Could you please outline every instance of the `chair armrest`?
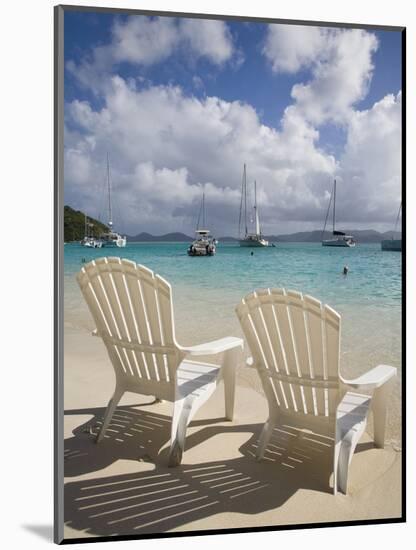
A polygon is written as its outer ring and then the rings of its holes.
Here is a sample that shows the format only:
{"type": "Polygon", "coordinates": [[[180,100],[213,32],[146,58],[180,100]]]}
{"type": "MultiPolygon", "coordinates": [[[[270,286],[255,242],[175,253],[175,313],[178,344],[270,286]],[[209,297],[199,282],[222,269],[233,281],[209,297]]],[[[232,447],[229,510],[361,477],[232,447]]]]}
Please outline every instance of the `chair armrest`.
{"type": "Polygon", "coordinates": [[[347,380],[341,377],[342,382],[348,386],[355,389],[365,387],[369,389],[374,389],[378,388],[387,382],[391,379],[396,376],[397,372],[397,368],[387,365],[379,365],[357,378],[352,380],[347,380]]]}
{"type": "Polygon", "coordinates": [[[190,347],[180,347],[181,351],[191,356],[214,355],[239,347],[243,350],[243,341],[241,338],[233,337],[226,337],[220,339],[190,347]]]}

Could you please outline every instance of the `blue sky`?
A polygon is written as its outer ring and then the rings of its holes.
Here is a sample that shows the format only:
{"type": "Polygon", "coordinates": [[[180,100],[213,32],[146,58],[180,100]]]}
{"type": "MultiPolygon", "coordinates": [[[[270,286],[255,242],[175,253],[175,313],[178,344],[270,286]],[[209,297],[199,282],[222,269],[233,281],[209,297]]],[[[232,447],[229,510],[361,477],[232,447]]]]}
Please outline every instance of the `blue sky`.
{"type": "Polygon", "coordinates": [[[233,220],[237,215],[243,161],[248,163],[248,175],[259,180],[260,192],[259,202],[265,233],[319,228],[334,176],[341,181],[339,213],[341,225],[387,229],[400,202],[401,64],[401,33],[396,31],[364,31],[240,22],[212,21],[201,27],[202,21],[186,19],[155,18],[70,11],[65,13],[65,98],[66,114],[65,201],[94,215],[99,215],[97,179],[103,180],[105,150],[109,150],[113,184],[125,230],[131,234],[144,230],[159,233],[171,230],[192,231],[196,206],[204,187],[218,233],[236,233],[233,220]],[[165,185],[166,199],[161,199],[165,185]]]}

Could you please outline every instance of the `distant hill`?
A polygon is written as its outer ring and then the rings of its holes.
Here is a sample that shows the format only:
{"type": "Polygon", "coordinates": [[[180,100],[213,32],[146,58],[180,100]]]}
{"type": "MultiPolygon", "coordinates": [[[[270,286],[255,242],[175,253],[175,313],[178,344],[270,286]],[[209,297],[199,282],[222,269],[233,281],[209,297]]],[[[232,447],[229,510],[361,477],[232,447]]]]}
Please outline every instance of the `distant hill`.
{"type": "Polygon", "coordinates": [[[156,236],[150,234],[146,232],[142,232],[134,236],[127,236],[127,241],[130,242],[190,242],[194,239],[180,232],[174,232],[162,235],[156,236]]]}
{"type": "MultiPolygon", "coordinates": [[[[67,204],[64,208],[64,241],[66,242],[82,240],[85,235],[85,216],[84,212],[70,208],[67,204]]],[[[88,216],[88,222],[93,225],[90,227],[91,235],[97,237],[104,232],[108,231],[108,227],[97,220],[88,216]]]]}
{"type": "MultiPolygon", "coordinates": [[[[64,208],[64,239],[66,242],[71,241],[79,241],[84,237],[85,227],[85,216],[83,212],[74,209],[66,205],[64,208]]],[[[127,236],[127,242],[192,242],[193,238],[181,232],[173,232],[162,235],[153,235],[146,232],[142,232],[134,236],[127,236]]],[[[265,238],[271,242],[321,242],[322,238],[322,230],[312,231],[278,235],[265,235],[265,238]]],[[[393,236],[393,231],[388,231],[383,233],[370,229],[366,230],[346,229],[345,233],[353,235],[358,243],[378,243],[393,236]]],[[[93,225],[91,229],[92,235],[97,237],[102,233],[108,231],[108,227],[94,218],[88,217],[88,219],[93,225]]],[[[218,239],[220,243],[233,242],[238,242],[237,238],[229,236],[223,236],[218,239]]],[[[331,237],[331,233],[326,231],[324,235],[326,239],[331,237]]],[[[395,233],[396,238],[401,237],[401,233],[395,233]]]]}
{"type": "MultiPolygon", "coordinates": [[[[128,242],[190,242],[194,239],[180,232],[176,232],[155,236],[147,232],[143,232],[135,236],[127,236],[128,242]]],[[[299,232],[291,234],[273,235],[265,235],[265,238],[271,242],[321,242],[322,238],[322,230],[315,230],[307,232],[299,232]]],[[[390,239],[393,235],[392,231],[382,233],[375,230],[345,230],[345,233],[353,235],[358,242],[365,243],[378,243],[385,239],[390,239]]],[[[238,238],[230,236],[218,237],[219,243],[234,242],[238,242],[238,238]]],[[[327,239],[331,237],[332,233],[326,231],[323,238],[327,239]]],[[[400,233],[395,233],[396,238],[402,235],[400,233]]]]}

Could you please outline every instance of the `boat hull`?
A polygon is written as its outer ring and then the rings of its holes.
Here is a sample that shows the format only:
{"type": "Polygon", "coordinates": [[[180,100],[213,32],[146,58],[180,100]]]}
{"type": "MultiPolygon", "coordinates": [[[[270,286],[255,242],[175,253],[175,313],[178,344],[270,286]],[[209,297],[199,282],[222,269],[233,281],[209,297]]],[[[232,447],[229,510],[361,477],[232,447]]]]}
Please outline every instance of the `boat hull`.
{"type": "Polygon", "coordinates": [[[335,239],[331,240],[328,240],[322,241],[322,246],[339,247],[349,247],[347,248],[355,247],[356,243],[355,242],[351,242],[341,239],[335,239]]]}
{"type": "Polygon", "coordinates": [[[105,247],[111,247],[124,248],[126,245],[126,238],[118,238],[120,239],[112,240],[103,239],[102,246],[105,247]]]}
{"type": "Polygon", "coordinates": [[[188,255],[192,257],[201,256],[211,256],[215,255],[215,251],[210,252],[208,253],[204,250],[199,250],[192,252],[188,250],[187,253],[188,255]]]}
{"type": "Polygon", "coordinates": [[[101,240],[97,240],[93,238],[89,237],[85,237],[81,242],[80,244],[85,247],[92,248],[100,248],[104,245],[103,244],[101,240]]]}
{"type": "Polygon", "coordinates": [[[381,249],[384,251],[401,251],[402,249],[401,243],[401,239],[390,239],[388,240],[383,240],[381,243],[381,249]]]}
{"type": "Polygon", "coordinates": [[[260,238],[256,239],[252,238],[254,239],[241,239],[239,242],[240,247],[260,247],[258,248],[268,247],[269,245],[268,241],[264,239],[260,238]]]}
{"type": "Polygon", "coordinates": [[[96,243],[84,243],[83,245],[84,247],[95,248],[102,248],[102,243],[98,242],[96,243]]]}
{"type": "Polygon", "coordinates": [[[215,255],[216,251],[216,249],[215,245],[211,244],[203,246],[193,244],[188,248],[187,253],[188,255],[193,257],[194,256],[211,256],[215,255]]]}
{"type": "Polygon", "coordinates": [[[126,245],[126,241],[124,240],[120,242],[106,242],[102,245],[105,247],[113,247],[124,248],[126,245]]]}

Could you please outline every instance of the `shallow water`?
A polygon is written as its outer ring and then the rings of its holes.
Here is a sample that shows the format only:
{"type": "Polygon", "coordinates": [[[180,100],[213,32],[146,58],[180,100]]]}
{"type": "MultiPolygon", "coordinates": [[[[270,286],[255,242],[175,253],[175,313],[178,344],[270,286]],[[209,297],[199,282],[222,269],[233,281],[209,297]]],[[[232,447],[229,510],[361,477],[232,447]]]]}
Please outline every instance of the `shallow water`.
{"type": "Polygon", "coordinates": [[[82,266],[82,260],[88,261],[105,255],[125,257],[145,265],[167,279],[172,284],[177,338],[182,344],[194,344],[226,335],[241,335],[241,330],[233,309],[243,296],[256,288],[271,287],[283,287],[307,293],[328,304],[342,315],[342,328],[341,368],[346,377],[353,377],[380,363],[393,365],[398,368],[399,376],[392,400],[388,423],[388,438],[400,445],[401,435],[401,304],[402,297],[401,253],[381,251],[380,244],[359,244],[354,248],[326,248],[317,243],[284,243],[265,249],[240,248],[237,244],[219,243],[215,257],[187,257],[187,243],[129,243],[125,249],[90,249],[71,243],[64,246],[65,308],[65,326],[87,330],[93,329],[93,324],[75,280],[75,274],[82,266]],[[342,274],[343,265],[348,265],[350,271],[345,278],[342,274]]]}

